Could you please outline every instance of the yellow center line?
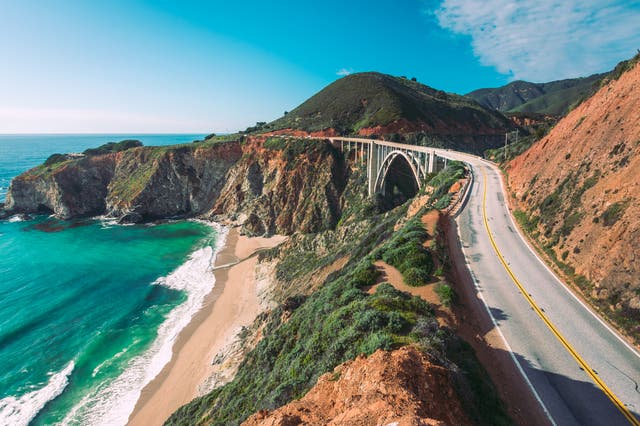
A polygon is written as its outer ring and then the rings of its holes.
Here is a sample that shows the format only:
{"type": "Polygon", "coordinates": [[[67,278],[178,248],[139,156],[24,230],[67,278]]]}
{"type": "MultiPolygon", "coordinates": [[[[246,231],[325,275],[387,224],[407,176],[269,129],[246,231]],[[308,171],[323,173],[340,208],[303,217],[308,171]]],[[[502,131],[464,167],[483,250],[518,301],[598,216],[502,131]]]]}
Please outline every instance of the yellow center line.
{"type": "Polygon", "coordinates": [[[483,166],[482,170],[484,183],[483,204],[483,217],[485,226],[491,243],[500,261],[511,278],[530,305],[565,348],[598,386],[632,425],[640,426],[640,422],[602,380],[578,353],[568,342],[535,302],[515,275],[509,266],[498,248],[491,231],[488,222],[486,210],[487,188],[487,176],[483,166]]]}

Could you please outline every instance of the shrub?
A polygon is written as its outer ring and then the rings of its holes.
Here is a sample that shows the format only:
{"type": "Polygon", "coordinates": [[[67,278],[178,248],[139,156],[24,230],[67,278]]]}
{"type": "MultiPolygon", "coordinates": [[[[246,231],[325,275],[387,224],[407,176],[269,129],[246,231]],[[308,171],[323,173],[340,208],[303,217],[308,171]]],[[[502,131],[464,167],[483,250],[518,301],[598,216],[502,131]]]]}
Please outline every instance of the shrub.
{"type": "Polygon", "coordinates": [[[392,235],[391,239],[385,244],[377,255],[382,260],[398,269],[401,273],[405,282],[407,285],[416,286],[424,285],[428,280],[434,268],[434,264],[431,252],[423,246],[424,241],[429,237],[419,220],[413,219],[405,224],[402,228],[392,235]]]}
{"type": "Polygon", "coordinates": [[[617,202],[612,204],[602,213],[601,218],[603,225],[608,227],[613,225],[622,217],[627,206],[628,202],[624,201],[622,202],[617,202]]]}
{"type": "Polygon", "coordinates": [[[442,283],[437,286],[435,290],[437,295],[439,296],[440,300],[443,305],[448,307],[455,303],[457,297],[455,292],[453,288],[448,284],[442,283]]]}
{"type": "Polygon", "coordinates": [[[440,198],[433,206],[435,209],[442,210],[448,207],[451,202],[452,197],[451,194],[446,194],[440,198]]]}
{"type": "Polygon", "coordinates": [[[403,278],[406,284],[413,287],[425,285],[430,277],[428,273],[422,269],[414,267],[405,270],[403,274],[403,278]]]}
{"type": "Polygon", "coordinates": [[[56,153],[49,156],[44,163],[45,166],[48,166],[59,163],[66,160],[67,156],[63,154],[56,153]]]}
{"type": "Polygon", "coordinates": [[[83,154],[92,156],[124,151],[132,148],[144,146],[139,140],[124,140],[119,142],[109,142],[100,146],[96,148],[90,148],[85,150],[83,154]]]}

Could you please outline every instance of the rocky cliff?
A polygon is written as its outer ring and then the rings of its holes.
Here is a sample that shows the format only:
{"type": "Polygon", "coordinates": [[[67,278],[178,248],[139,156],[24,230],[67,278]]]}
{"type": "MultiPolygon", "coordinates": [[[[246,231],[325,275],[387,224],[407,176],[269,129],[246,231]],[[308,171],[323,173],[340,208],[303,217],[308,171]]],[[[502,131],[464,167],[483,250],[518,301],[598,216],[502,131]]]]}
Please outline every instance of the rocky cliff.
{"type": "Polygon", "coordinates": [[[343,424],[370,426],[393,424],[405,426],[414,425],[450,425],[471,424],[462,407],[452,384],[452,378],[448,369],[432,364],[424,353],[413,347],[405,347],[392,352],[378,351],[368,358],[362,356],[336,367],[333,371],[320,377],[316,385],[303,397],[272,412],[262,411],[249,418],[243,425],[258,426],[296,424],[338,425],[343,424]]]}
{"type": "Polygon", "coordinates": [[[145,147],[131,149],[121,152],[67,159],[51,165],[41,165],[20,175],[13,180],[9,189],[5,208],[10,211],[23,213],[50,212],[63,219],[85,216],[105,214],[134,222],[177,216],[193,215],[206,212],[213,204],[224,184],[226,174],[242,155],[239,143],[229,143],[205,146],[145,147]]]}
{"type": "Polygon", "coordinates": [[[562,119],[549,134],[508,165],[509,184],[518,204],[520,219],[569,277],[574,279],[586,296],[592,298],[601,309],[638,338],[640,333],[640,244],[640,123],[640,67],[637,58],[626,65],[628,71],[604,85],[597,93],[562,119]]]}
{"type": "Polygon", "coordinates": [[[346,185],[348,170],[341,153],[332,147],[328,141],[320,140],[289,140],[277,138],[252,138],[242,145],[243,156],[228,174],[220,196],[215,202],[210,213],[212,218],[226,220],[245,225],[245,230],[252,234],[275,233],[290,234],[297,230],[303,232],[313,232],[333,228],[341,217],[340,199],[346,185]]]}
{"type": "Polygon", "coordinates": [[[15,213],[48,212],[64,219],[104,214],[128,222],[138,222],[165,218],[203,216],[238,225],[245,225],[245,231],[251,234],[275,233],[290,234],[295,231],[314,232],[335,226],[341,215],[341,198],[349,172],[340,153],[327,142],[320,140],[292,140],[255,138],[223,143],[204,143],[165,147],[138,147],[121,152],[77,158],[64,157],[58,163],[36,167],[14,179],[8,192],[6,210],[15,213]]]}

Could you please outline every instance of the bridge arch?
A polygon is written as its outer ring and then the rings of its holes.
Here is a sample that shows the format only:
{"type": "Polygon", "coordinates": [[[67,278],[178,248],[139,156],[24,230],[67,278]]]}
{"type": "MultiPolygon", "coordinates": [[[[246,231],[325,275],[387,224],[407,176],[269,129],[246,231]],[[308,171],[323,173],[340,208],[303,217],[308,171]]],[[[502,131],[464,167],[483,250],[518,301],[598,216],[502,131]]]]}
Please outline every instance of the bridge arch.
{"type": "Polygon", "coordinates": [[[393,150],[386,155],[380,165],[375,184],[374,191],[386,196],[397,187],[406,198],[412,198],[421,188],[421,172],[419,162],[415,157],[401,150],[393,150]]]}

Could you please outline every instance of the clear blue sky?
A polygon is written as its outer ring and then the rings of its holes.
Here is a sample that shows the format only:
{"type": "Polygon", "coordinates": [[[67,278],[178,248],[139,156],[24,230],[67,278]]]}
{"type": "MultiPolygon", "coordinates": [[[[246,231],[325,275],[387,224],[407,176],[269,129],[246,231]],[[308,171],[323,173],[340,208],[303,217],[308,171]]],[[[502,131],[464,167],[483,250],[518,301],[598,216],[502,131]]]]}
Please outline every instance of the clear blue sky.
{"type": "Polygon", "coordinates": [[[549,0],[527,1],[488,0],[290,1],[141,1],[5,0],[0,3],[0,133],[77,132],[185,132],[234,131],[259,121],[269,121],[290,110],[329,83],[346,73],[372,70],[398,75],[405,75],[442,90],[463,94],[476,88],[500,86],[515,79],[545,81],[586,75],[611,69],[618,61],[632,57],[640,46],[640,0],[549,0]]]}

